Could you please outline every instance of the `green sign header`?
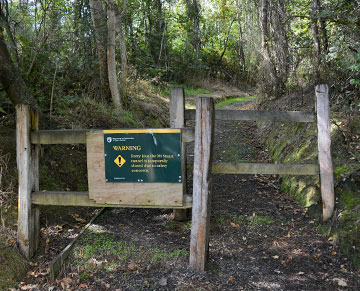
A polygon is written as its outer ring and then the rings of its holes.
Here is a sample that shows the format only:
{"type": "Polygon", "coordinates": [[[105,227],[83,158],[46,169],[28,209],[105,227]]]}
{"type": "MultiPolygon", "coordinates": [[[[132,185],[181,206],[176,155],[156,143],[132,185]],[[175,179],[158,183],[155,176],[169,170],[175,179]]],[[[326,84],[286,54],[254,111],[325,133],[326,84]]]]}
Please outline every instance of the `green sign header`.
{"type": "Polygon", "coordinates": [[[139,183],[148,182],[181,183],[183,178],[181,167],[181,129],[132,129],[130,130],[104,130],[104,137],[105,165],[105,174],[106,182],[126,182],[130,183],[139,182],[139,183]]]}

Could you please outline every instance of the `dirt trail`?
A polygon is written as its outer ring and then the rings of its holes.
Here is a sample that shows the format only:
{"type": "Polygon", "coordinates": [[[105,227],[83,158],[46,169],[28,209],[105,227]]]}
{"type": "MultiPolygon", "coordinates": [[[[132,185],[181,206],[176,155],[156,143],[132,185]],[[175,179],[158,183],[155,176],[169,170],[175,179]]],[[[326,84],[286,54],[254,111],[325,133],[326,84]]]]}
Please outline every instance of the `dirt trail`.
{"type": "MultiPolygon", "coordinates": [[[[57,281],[29,279],[26,283],[38,284],[37,290],[61,290],[65,288],[76,290],[360,290],[360,278],[347,259],[341,254],[331,239],[320,235],[316,230],[318,223],[309,217],[297,203],[281,192],[275,178],[270,176],[242,175],[214,175],[209,261],[207,274],[195,273],[188,269],[190,234],[191,222],[179,223],[172,220],[171,210],[151,209],[131,209],[119,208],[106,210],[75,247],[72,260],[57,281]]],[[[256,140],[256,125],[252,123],[216,122],[215,160],[227,162],[256,161],[269,161],[267,154],[263,149],[263,145],[256,140]]],[[[191,172],[188,178],[189,191],[191,191],[191,172]]],[[[191,145],[189,145],[189,161],[192,159],[191,145]]]]}

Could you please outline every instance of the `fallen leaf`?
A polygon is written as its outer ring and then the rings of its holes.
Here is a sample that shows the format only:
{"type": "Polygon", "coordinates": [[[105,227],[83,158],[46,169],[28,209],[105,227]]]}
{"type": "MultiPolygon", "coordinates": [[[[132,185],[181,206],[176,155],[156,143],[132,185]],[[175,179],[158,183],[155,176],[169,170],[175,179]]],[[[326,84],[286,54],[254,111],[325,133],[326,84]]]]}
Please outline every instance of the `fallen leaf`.
{"type": "Polygon", "coordinates": [[[80,288],[87,288],[87,285],[82,283],[82,284],[79,285],[80,288]]]}
{"type": "Polygon", "coordinates": [[[132,271],[136,269],[137,265],[134,263],[130,263],[128,266],[128,270],[132,271]]]}
{"type": "Polygon", "coordinates": [[[330,254],[335,255],[338,253],[336,251],[331,251],[333,252],[330,254]]]}
{"type": "Polygon", "coordinates": [[[332,241],[333,239],[333,237],[330,237],[329,236],[328,241],[332,241]]]}
{"type": "Polygon", "coordinates": [[[247,248],[250,248],[248,249],[255,247],[252,245],[248,245],[247,248]]]}
{"type": "Polygon", "coordinates": [[[166,286],[167,284],[167,279],[163,277],[162,277],[159,282],[159,285],[162,286],[166,286]]]}
{"type": "Polygon", "coordinates": [[[230,224],[231,226],[236,228],[240,226],[241,225],[231,222],[230,224]]]}
{"type": "Polygon", "coordinates": [[[231,275],[228,279],[228,281],[234,281],[234,277],[232,276],[231,275]]]}
{"type": "Polygon", "coordinates": [[[342,287],[346,287],[348,286],[345,280],[341,278],[334,278],[333,281],[337,282],[338,285],[342,287]]]}

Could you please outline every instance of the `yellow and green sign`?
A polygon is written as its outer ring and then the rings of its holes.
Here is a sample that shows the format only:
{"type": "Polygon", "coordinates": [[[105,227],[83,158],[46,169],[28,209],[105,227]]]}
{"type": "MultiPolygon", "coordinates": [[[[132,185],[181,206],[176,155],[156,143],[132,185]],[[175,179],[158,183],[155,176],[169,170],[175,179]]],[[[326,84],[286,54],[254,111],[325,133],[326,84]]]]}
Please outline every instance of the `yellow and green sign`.
{"type": "Polygon", "coordinates": [[[183,178],[181,167],[181,129],[132,129],[130,130],[104,130],[104,137],[105,165],[105,174],[106,182],[140,182],[138,183],[148,182],[181,183],[183,178]]]}

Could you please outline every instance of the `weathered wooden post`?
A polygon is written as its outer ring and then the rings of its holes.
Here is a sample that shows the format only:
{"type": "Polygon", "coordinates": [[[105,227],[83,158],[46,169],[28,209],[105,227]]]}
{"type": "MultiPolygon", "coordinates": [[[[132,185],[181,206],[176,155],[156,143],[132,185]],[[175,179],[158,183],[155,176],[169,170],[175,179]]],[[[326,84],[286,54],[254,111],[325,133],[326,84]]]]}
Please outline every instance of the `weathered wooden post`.
{"type": "MultiPolygon", "coordinates": [[[[184,88],[179,87],[171,88],[170,111],[170,128],[185,128],[185,99],[184,88]]],[[[188,209],[174,209],[173,212],[174,216],[174,220],[179,221],[187,221],[189,212],[188,209]]],[[[186,143],[182,142],[181,148],[183,154],[182,161],[182,167],[183,171],[182,175],[183,177],[184,193],[186,193],[186,159],[185,144],[186,143]]]]}
{"type": "Polygon", "coordinates": [[[31,258],[34,254],[38,246],[39,238],[39,208],[32,205],[31,198],[31,192],[39,190],[39,145],[32,145],[30,138],[31,130],[38,130],[38,113],[32,113],[29,105],[16,105],[16,141],[17,157],[18,179],[19,183],[18,192],[18,226],[17,235],[19,247],[27,259],[31,258]]]}
{"type": "Polygon", "coordinates": [[[318,157],[320,173],[321,194],[323,206],[323,221],[327,220],[332,216],[334,208],[334,187],[333,170],[331,154],[331,137],[330,114],[329,103],[328,86],[324,84],[315,86],[316,99],[318,139],[318,157]]]}
{"type": "Polygon", "coordinates": [[[196,104],[196,115],[194,161],[193,190],[192,225],[191,231],[190,254],[190,267],[194,270],[202,272],[205,270],[209,249],[209,243],[210,221],[212,190],[212,177],[211,172],[214,129],[214,121],[215,113],[213,99],[206,97],[198,97],[196,104]]]}

